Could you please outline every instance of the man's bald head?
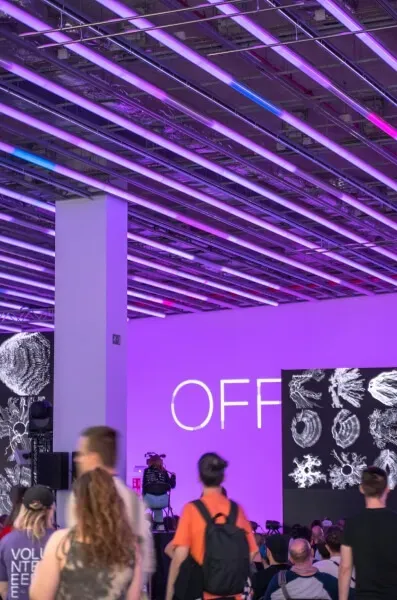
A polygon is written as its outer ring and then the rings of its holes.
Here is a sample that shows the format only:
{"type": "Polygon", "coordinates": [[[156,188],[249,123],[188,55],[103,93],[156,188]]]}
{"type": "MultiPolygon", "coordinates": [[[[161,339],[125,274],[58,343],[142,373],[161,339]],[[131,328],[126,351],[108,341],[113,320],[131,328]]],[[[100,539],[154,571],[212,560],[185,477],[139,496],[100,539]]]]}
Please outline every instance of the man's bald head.
{"type": "Polygon", "coordinates": [[[313,561],[312,560],[312,554],[311,547],[308,541],[301,538],[299,539],[292,540],[289,549],[290,558],[293,563],[297,565],[313,561]]]}

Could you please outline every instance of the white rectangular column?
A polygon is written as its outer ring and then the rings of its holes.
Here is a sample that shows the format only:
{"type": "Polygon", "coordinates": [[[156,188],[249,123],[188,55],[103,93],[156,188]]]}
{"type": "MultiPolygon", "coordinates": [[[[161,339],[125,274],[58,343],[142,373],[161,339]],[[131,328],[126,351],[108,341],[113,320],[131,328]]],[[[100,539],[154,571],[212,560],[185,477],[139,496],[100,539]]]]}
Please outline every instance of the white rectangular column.
{"type": "Polygon", "coordinates": [[[54,406],[54,451],[73,451],[81,430],[89,426],[107,424],[119,430],[121,439],[119,474],[125,476],[125,444],[127,381],[127,235],[128,219],[126,201],[113,197],[104,195],[95,198],[58,202],[56,210],[56,279],[55,306],[55,383],[54,406]]]}

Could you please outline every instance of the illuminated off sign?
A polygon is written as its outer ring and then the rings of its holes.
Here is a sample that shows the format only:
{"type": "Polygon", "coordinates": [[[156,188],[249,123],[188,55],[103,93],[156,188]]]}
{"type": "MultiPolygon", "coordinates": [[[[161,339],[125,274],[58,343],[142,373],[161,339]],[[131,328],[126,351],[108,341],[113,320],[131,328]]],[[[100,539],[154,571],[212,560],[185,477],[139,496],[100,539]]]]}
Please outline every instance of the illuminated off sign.
{"type": "MultiPolygon", "coordinates": [[[[171,414],[176,424],[182,429],[189,431],[193,431],[205,428],[212,419],[214,411],[214,398],[211,390],[205,382],[198,380],[190,379],[182,382],[174,389],[171,402],[171,414]],[[189,386],[197,386],[205,391],[208,402],[208,411],[206,417],[201,423],[194,425],[188,425],[184,423],[178,418],[176,406],[178,395],[180,391],[189,386]]],[[[227,388],[233,385],[238,385],[240,386],[250,384],[251,379],[220,379],[220,419],[221,429],[225,429],[225,415],[227,407],[248,406],[248,400],[240,400],[232,401],[227,399],[227,388]]],[[[281,383],[281,378],[260,378],[256,380],[256,398],[257,428],[262,429],[262,407],[282,404],[280,400],[264,399],[264,390],[267,384],[281,383]]]]}

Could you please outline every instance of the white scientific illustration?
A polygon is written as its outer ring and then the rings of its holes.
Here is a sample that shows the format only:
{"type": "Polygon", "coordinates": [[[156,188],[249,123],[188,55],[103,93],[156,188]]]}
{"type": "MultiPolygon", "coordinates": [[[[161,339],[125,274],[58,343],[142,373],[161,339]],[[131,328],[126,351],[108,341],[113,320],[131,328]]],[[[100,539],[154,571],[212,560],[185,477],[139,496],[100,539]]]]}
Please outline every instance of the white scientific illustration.
{"type": "Polygon", "coordinates": [[[388,443],[395,445],[397,445],[397,409],[390,408],[382,411],[376,408],[369,417],[369,432],[373,437],[375,445],[380,449],[385,448],[388,443]]]}
{"type": "Polygon", "coordinates": [[[346,409],[342,409],[337,414],[334,419],[331,431],[334,439],[337,445],[344,449],[354,444],[359,437],[360,433],[360,423],[357,416],[346,409]]]}
{"type": "Polygon", "coordinates": [[[322,394],[321,392],[315,392],[304,387],[306,383],[313,379],[317,382],[321,381],[324,378],[325,374],[323,370],[315,369],[317,370],[307,370],[302,373],[293,375],[291,380],[289,383],[289,392],[290,398],[296,405],[297,409],[301,409],[317,407],[320,405],[316,403],[321,400],[322,394]]]}
{"type": "Polygon", "coordinates": [[[303,448],[311,447],[318,442],[322,432],[322,426],[320,418],[316,412],[308,409],[304,409],[293,418],[291,425],[291,430],[292,436],[296,444],[303,448]],[[303,424],[303,430],[298,433],[298,428],[300,424],[303,424]]]}
{"type": "Polygon", "coordinates": [[[322,461],[316,456],[308,454],[303,456],[303,460],[301,461],[297,458],[292,459],[295,466],[294,470],[289,475],[297,485],[300,488],[307,488],[320,483],[327,481],[326,475],[321,472],[322,461]]]}
{"type": "Polygon", "coordinates": [[[20,396],[38,395],[50,381],[50,370],[51,364],[50,359],[51,349],[51,345],[48,339],[40,333],[19,333],[7,339],[0,347],[0,380],[14,393],[20,396]]]}
{"type": "Polygon", "coordinates": [[[397,484],[397,453],[391,450],[386,449],[381,451],[379,455],[374,462],[374,465],[385,470],[388,476],[388,487],[393,490],[397,484]]]}
{"type": "Polygon", "coordinates": [[[35,397],[21,397],[23,398],[13,397],[8,399],[7,406],[0,407],[0,439],[8,438],[9,442],[5,450],[5,455],[9,454],[8,460],[13,460],[13,456],[16,449],[24,451],[28,451],[30,447],[28,436],[28,432],[29,410],[30,406],[33,401],[41,401],[45,399],[44,397],[35,397]]]}
{"type": "Polygon", "coordinates": [[[397,405],[397,370],[383,372],[370,380],[368,387],[368,391],[372,396],[372,397],[388,407],[392,407],[397,405]]]}
{"type": "Polygon", "coordinates": [[[355,453],[347,453],[341,452],[339,457],[334,449],[330,455],[334,456],[337,462],[332,465],[329,469],[329,481],[333,489],[343,490],[347,487],[355,486],[360,484],[362,471],[367,465],[367,458],[355,453]]]}
{"type": "Polygon", "coordinates": [[[330,376],[328,389],[331,394],[332,400],[332,407],[337,408],[343,408],[342,399],[358,409],[359,408],[365,392],[365,383],[359,369],[337,368],[331,376],[330,376]]]}
{"type": "Polygon", "coordinates": [[[3,514],[11,512],[12,504],[10,498],[11,489],[15,486],[19,485],[27,487],[30,487],[31,483],[31,471],[29,467],[16,465],[15,467],[8,467],[4,468],[5,474],[0,474],[0,513],[3,514]]]}

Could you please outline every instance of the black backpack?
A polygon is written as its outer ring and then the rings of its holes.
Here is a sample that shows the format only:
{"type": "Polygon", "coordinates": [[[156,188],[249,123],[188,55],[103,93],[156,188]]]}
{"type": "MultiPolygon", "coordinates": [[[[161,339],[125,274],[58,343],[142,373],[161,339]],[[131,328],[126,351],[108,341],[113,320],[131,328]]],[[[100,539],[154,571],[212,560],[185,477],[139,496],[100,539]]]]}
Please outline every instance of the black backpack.
{"type": "Polygon", "coordinates": [[[203,501],[198,500],[193,503],[207,523],[205,534],[205,546],[203,568],[203,586],[205,592],[222,597],[226,597],[241,594],[244,590],[250,571],[250,556],[248,543],[244,529],[237,527],[238,505],[231,501],[230,514],[227,516],[219,513],[212,518],[203,501]],[[218,523],[217,519],[221,516],[225,518],[225,523],[218,523]]]}

